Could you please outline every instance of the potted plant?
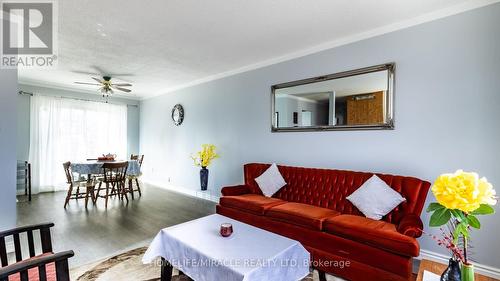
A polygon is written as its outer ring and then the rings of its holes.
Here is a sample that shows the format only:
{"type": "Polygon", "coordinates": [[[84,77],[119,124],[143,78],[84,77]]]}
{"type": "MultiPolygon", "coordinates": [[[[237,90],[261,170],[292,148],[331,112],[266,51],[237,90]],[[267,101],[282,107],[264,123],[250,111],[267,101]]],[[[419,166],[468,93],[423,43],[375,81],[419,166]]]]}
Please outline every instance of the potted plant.
{"type": "Polygon", "coordinates": [[[202,149],[195,154],[190,157],[193,159],[195,165],[201,167],[200,172],[200,180],[201,190],[207,190],[208,182],[208,178],[209,172],[207,168],[212,162],[216,158],[220,157],[216,152],[216,146],[212,144],[203,144],[202,149]]]}
{"type": "MultiPolygon", "coordinates": [[[[492,186],[485,177],[481,178],[476,173],[459,170],[452,174],[443,174],[438,177],[432,187],[432,191],[438,202],[431,203],[426,210],[432,213],[429,225],[432,227],[441,227],[442,234],[442,238],[438,239],[434,236],[440,246],[446,247],[452,254],[450,261],[450,267],[453,261],[457,261],[461,263],[461,281],[468,281],[474,280],[474,269],[469,259],[467,252],[469,244],[470,232],[473,228],[480,229],[481,225],[478,216],[492,214],[496,211],[492,206],[497,203],[496,193],[492,186]],[[445,231],[442,226],[448,223],[448,230],[445,231]]],[[[455,280],[453,279],[441,279],[444,280],[455,280]]]]}

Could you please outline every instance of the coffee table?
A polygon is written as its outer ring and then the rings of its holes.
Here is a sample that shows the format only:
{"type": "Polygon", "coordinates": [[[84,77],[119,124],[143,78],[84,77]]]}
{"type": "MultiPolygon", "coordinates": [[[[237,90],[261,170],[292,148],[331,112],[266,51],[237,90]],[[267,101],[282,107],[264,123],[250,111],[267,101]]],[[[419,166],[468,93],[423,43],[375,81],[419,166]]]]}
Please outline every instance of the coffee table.
{"type": "Polygon", "coordinates": [[[172,267],[176,268],[184,274],[197,281],[280,281],[301,280],[309,274],[310,254],[299,242],[220,215],[215,214],[163,229],[155,237],[142,259],[143,263],[150,263],[159,257],[165,260],[162,264],[162,281],[171,280],[172,267]],[[220,225],[227,222],[232,223],[234,232],[230,237],[224,238],[219,233],[220,225]]]}

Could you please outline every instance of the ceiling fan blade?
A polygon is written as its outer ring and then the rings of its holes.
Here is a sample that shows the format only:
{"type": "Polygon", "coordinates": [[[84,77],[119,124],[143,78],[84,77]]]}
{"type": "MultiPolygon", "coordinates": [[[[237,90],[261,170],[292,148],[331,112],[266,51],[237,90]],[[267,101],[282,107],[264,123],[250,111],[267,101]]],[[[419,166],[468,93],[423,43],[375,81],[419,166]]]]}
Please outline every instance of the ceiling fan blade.
{"type": "Polygon", "coordinates": [[[112,83],[113,86],[117,86],[121,87],[126,86],[133,86],[132,84],[128,83],[112,83]]]}
{"type": "Polygon", "coordinates": [[[96,65],[91,66],[91,68],[95,69],[99,74],[101,76],[108,76],[112,77],[121,76],[134,76],[134,74],[130,73],[121,73],[115,74],[111,73],[96,65]]]}
{"type": "Polygon", "coordinates": [[[116,74],[112,73],[107,75],[113,77],[128,76],[135,76],[134,74],[130,73],[120,73],[116,74]]]}
{"type": "Polygon", "coordinates": [[[73,73],[82,74],[96,76],[100,76],[101,74],[93,72],[82,71],[76,70],[75,70],[70,71],[73,73]]]}
{"type": "Polygon", "coordinates": [[[98,75],[105,76],[109,76],[107,72],[98,66],[94,65],[90,67],[94,69],[100,74],[98,75]]]}
{"type": "Polygon", "coordinates": [[[91,77],[92,79],[102,84],[104,82],[99,79],[94,77],[91,77]]]}
{"type": "Polygon", "coordinates": [[[74,82],[75,84],[90,85],[96,86],[100,86],[101,84],[92,83],[80,82],[74,82]]]}
{"type": "Polygon", "coordinates": [[[122,87],[117,87],[113,85],[112,87],[117,90],[124,92],[127,92],[128,93],[132,91],[130,89],[120,88],[122,87]]]}

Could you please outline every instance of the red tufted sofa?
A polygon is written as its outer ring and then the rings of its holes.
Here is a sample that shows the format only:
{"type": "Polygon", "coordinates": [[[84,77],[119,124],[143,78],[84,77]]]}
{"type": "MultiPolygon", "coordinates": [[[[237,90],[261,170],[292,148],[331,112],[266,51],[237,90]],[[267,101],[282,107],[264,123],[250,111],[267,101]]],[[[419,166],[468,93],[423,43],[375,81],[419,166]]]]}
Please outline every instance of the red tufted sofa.
{"type": "Polygon", "coordinates": [[[320,270],[351,280],[410,280],[412,273],[412,258],[419,255],[419,245],[416,239],[421,235],[422,223],[420,215],[431,183],[416,178],[390,175],[376,174],[383,180],[406,198],[404,202],[380,221],[368,219],[345,198],[362,185],[373,173],[282,166],[278,167],[287,184],[270,198],[263,196],[254,179],[262,174],[270,165],[253,163],[244,165],[245,185],[223,187],[220,201],[216,208],[218,213],[267,230],[286,236],[301,242],[311,254],[313,266],[320,270]]]}

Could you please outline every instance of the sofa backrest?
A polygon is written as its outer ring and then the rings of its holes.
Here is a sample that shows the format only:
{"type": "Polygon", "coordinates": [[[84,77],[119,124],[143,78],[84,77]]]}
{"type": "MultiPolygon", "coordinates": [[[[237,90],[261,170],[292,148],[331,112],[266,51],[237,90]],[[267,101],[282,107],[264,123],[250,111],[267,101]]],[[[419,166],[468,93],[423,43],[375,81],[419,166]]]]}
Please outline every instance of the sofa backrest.
{"type": "MultiPolygon", "coordinates": [[[[278,165],[279,170],[288,184],[280,189],[273,197],[292,202],[302,203],[332,209],[344,214],[362,215],[362,213],[345,198],[356,190],[375,173],[358,172],[339,170],[282,166],[278,165]]],[[[412,213],[420,216],[431,183],[416,178],[403,176],[380,174],[375,174],[379,177],[395,190],[401,194],[407,200],[382,219],[386,221],[397,224],[404,215],[412,213]]],[[[244,166],[245,184],[251,188],[253,194],[263,194],[254,179],[261,175],[271,164],[250,163],[244,166]]]]}

